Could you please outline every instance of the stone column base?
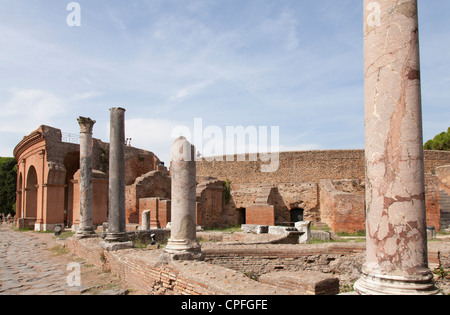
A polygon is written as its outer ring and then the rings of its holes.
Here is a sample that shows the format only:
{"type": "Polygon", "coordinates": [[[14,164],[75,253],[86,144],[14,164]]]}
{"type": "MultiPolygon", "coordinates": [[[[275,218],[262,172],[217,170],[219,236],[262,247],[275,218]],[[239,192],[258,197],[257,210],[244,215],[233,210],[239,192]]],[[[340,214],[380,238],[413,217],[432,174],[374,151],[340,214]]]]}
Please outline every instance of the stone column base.
{"type": "Polygon", "coordinates": [[[415,277],[410,277],[390,275],[370,274],[363,272],[361,278],[355,283],[354,288],[357,293],[361,295],[435,295],[439,294],[439,289],[435,287],[433,280],[433,275],[429,272],[424,272],[421,276],[420,274],[415,277]]]}
{"type": "Polygon", "coordinates": [[[78,239],[95,238],[100,237],[100,235],[95,233],[96,232],[90,233],[77,232],[74,236],[74,237],[78,239]]]}
{"type": "Polygon", "coordinates": [[[100,245],[103,249],[111,251],[121,250],[126,249],[134,248],[133,244],[129,239],[126,233],[106,233],[106,235],[104,241],[100,243],[100,245]]]}
{"type": "Polygon", "coordinates": [[[160,257],[160,261],[167,263],[174,260],[204,260],[204,253],[201,252],[201,245],[197,242],[191,242],[187,240],[175,240],[169,239],[168,244],[165,248],[163,253],[160,257]]]}
{"type": "Polygon", "coordinates": [[[183,252],[179,252],[177,253],[171,252],[165,252],[159,256],[159,262],[162,263],[166,264],[172,261],[190,261],[194,260],[198,261],[202,261],[206,258],[205,257],[204,253],[200,252],[192,252],[187,251],[183,252]]]}
{"type": "Polygon", "coordinates": [[[98,237],[98,236],[95,232],[93,227],[79,227],[76,232],[74,236],[75,237],[79,239],[88,238],[98,237]]]}
{"type": "Polygon", "coordinates": [[[129,239],[126,233],[111,233],[107,232],[105,237],[105,241],[108,242],[112,243],[119,242],[125,242],[129,241],[129,239]]]}

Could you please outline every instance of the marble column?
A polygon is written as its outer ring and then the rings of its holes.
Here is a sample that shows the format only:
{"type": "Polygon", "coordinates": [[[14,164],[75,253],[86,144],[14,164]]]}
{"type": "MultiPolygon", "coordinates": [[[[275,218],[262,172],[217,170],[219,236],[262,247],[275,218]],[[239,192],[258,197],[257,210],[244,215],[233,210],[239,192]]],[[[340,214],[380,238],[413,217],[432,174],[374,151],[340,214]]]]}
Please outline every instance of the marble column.
{"type": "Polygon", "coordinates": [[[428,267],[427,250],[422,124],[417,0],[380,0],[376,1],[364,0],[365,99],[366,219],[367,247],[366,260],[361,277],[355,285],[355,290],[360,294],[438,294],[433,282],[433,276],[428,267]]]}
{"type": "Polygon", "coordinates": [[[203,259],[203,255],[201,251],[201,247],[196,237],[196,166],[194,158],[195,148],[183,136],[175,140],[172,149],[172,159],[171,174],[172,178],[171,199],[172,208],[171,209],[171,236],[164,251],[174,260],[184,260],[203,259]]]}
{"type": "Polygon", "coordinates": [[[80,238],[95,235],[93,224],[93,209],[92,182],[93,184],[92,175],[92,133],[95,122],[89,118],[79,117],[78,122],[80,126],[80,196],[79,194],[80,202],[79,212],[80,220],[80,224],[77,231],[76,236],[80,238]]]}
{"type": "Polygon", "coordinates": [[[125,178],[125,109],[121,108],[110,108],[110,136],[109,159],[109,207],[108,230],[105,239],[106,245],[104,242],[102,247],[112,250],[127,248],[132,247],[132,243],[128,242],[128,238],[126,232],[125,192],[126,185],[125,178]]]}

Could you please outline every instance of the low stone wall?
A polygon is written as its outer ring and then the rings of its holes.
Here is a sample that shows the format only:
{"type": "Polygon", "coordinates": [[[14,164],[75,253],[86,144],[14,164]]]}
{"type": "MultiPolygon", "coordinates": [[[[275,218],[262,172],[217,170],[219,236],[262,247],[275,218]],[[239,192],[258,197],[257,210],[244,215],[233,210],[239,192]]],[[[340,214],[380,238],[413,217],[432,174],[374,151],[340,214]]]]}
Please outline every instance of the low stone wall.
{"type": "Polygon", "coordinates": [[[108,270],[121,277],[123,281],[140,290],[149,294],[206,295],[294,295],[301,294],[301,291],[289,290],[270,285],[257,282],[239,272],[220,266],[198,261],[174,262],[163,264],[158,260],[163,250],[144,250],[132,249],[113,252],[103,250],[99,245],[100,239],[89,239],[77,240],[73,238],[68,238],[65,243],[67,248],[90,263],[108,270]]]}
{"type": "Polygon", "coordinates": [[[365,243],[340,244],[326,243],[327,244],[305,245],[260,245],[256,246],[248,245],[215,245],[205,244],[202,249],[206,255],[206,262],[242,272],[248,275],[258,276],[276,271],[303,271],[305,270],[331,274],[342,277],[343,283],[355,281],[359,278],[361,269],[365,256],[365,243]]]}
{"type": "MultiPolygon", "coordinates": [[[[305,295],[304,289],[293,287],[289,289],[252,280],[257,279],[262,275],[280,271],[287,272],[294,272],[311,271],[339,278],[341,285],[351,286],[360,276],[361,267],[365,259],[365,243],[330,243],[310,245],[251,245],[216,243],[206,243],[201,246],[206,257],[204,261],[171,262],[163,265],[159,260],[162,250],[129,249],[115,252],[105,251],[99,246],[100,238],[78,240],[74,238],[70,238],[65,241],[65,246],[75,254],[88,262],[120,276],[122,280],[140,291],[150,294],[204,295],[305,295]]],[[[435,269],[441,265],[448,269],[449,263],[449,252],[438,242],[430,243],[429,259],[435,269]]]]}

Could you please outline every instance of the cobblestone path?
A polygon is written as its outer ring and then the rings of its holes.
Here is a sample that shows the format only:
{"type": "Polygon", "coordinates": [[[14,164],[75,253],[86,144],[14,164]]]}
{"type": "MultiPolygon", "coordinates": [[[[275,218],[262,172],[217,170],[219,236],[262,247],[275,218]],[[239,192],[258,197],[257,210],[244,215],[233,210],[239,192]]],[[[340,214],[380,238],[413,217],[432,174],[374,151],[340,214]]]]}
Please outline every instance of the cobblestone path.
{"type": "Polygon", "coordinates": [[[18,232],[14,231],[8,227],[0,225],[0,295],[65,295],[65,290],[67,273],[66,270],[66,265],[59,263],[49,257],[49,252],[46,248],[46,244],[41,243],[39,238],[29,233],[18,232]]]}

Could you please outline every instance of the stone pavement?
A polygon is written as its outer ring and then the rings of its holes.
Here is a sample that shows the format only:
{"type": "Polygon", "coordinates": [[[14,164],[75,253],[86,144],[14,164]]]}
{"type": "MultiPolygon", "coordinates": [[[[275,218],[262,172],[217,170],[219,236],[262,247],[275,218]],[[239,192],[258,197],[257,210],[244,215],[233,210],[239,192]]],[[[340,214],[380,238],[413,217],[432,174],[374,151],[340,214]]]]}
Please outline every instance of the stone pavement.
{"type": "Polygon", "coordinates": [[[64,295],[65,291],[67,274],[66,265],[59,263],[55,260],[49,259],[49,253],[45,246],[38,237],[30,233],[18,232],[14,231],[8,226],[0,225],[0,295],[64,295]]]}

